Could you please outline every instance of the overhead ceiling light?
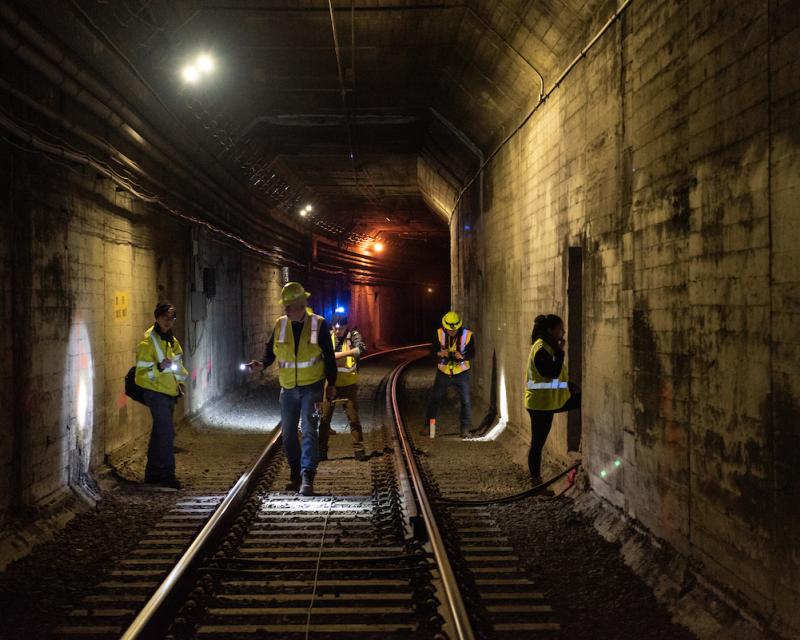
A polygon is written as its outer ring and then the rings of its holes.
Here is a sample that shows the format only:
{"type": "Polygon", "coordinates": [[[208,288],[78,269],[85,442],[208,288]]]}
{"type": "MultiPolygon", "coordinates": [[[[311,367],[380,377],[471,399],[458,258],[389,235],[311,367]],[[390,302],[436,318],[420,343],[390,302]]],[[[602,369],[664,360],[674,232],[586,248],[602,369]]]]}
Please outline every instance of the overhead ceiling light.
{"type": "Polygon", "coordinates": [[[376,242],[373,246],[373,247],[376,252],[380,252],[384,249],[384,245],[380,242],[376,242]]]}
{"type": "Polygon", "coordinates": [[[200,73],[196,67],[192,65],[188,65],[182,69],[182,77],[185,82],[189,84],[195,84],[199,79],[200,73]]]}
{"type": "Polygon", "coordinates": [[[215,62],[213,58],[208,54],[202,54],[197,57],[195,64],[198,70],[204,73],[208,73],[212,72],[215,68],[215,62]]]}
{"type": "Polygon", "coordinates": [[[311,204],[307,204],[305,207],[305,210],[307,213],[312,211],[313,209],[312,205],[311,204]]]}
{"type": "Polygon", "coordinates": [[[185,65],[181,72],[182,77],[185,83],[190,84],[195,84],[200,80],[202,76],[210,74],[215,70],[216,63],[213,57],[207,53],[202,53],[197,56],[192,63],[185,65]]]}
{"type": "Polygon", "coordinates": [[[300,216],[305,217],[308,215],[308,211],[305,209],[301,209],[299,212],[300,216]]]}

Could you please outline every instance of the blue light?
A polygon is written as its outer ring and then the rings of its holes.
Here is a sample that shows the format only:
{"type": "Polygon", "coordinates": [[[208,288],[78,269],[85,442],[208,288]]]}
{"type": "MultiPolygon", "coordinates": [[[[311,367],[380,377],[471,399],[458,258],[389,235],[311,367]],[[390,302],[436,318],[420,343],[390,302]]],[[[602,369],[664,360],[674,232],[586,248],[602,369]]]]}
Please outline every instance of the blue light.
{"type": "Polygon", "coordinates": [[[342,306],[337,306],[335,309],[335,313],[339,313],[340,314],[345,313],[345,308],[342,306]]]}
{"type": "Polygon", "coordinates": [[[471,226],[469,225],[464,225],[464,230],[469,231],[471,230],[471,226]]]}

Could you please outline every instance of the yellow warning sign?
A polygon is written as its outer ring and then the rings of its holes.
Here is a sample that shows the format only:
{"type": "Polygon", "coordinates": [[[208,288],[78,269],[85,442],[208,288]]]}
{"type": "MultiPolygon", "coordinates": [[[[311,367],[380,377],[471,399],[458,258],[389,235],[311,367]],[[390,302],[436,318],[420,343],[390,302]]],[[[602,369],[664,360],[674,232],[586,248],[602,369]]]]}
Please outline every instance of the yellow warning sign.
{"type": "Polygon", "coordinates": [[[119,323],[124,322],[128,319],[128,306],[129,294],[125,291],[117,291],[114,295],[114,320],[119,323]]]}

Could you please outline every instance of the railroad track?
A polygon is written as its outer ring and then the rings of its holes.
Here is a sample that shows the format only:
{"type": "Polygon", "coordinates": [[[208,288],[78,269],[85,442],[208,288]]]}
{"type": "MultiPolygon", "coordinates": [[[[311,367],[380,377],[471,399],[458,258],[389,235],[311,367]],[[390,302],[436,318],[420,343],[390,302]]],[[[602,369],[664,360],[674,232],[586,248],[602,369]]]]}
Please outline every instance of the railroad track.
{"type": "MultiPolygon", "coordinates": [[[[373,422],[385,427],[365,431],[366,462],[356,461],[349,436],[332,437],[328,461],[320,465],[315,483],[316,496],[308,498],[283,490],[288,474],[277,433],[252,467],[217,505],[190,497],[184,506],[189,510],[159,524],[125,564],[128,579],[116,581],[117,603],[141,601],[143,591],[152,591],[157,577],[170,572],[122,635],[124,639],[161,637],[238,638],[506,638],[550,637],[559,629],[548,604],[519,568],[519,560],[483,506],[436,504],[450,480],[439,483],[417,457],[411,436],[404,426],[396,398],[404,367],[424,353],[415,350],[381,355],[401,362],[377,385],[374,407],[382,405],[376,394],[386,392],[385,415],[373,415],[373,422]],[[197,529],[204,520],[204,526],[175,564],[175,555],[189,540],[169,537],[197,529]]],[[[114,612],[110,598],[102,603],[102,614],[89,608],[81,630],[62,626],[58,631],[67,637],[119,637],[119,620],[131,617],[128,606],[114,612]],[[114,624],[99,625],[105,615],[114,624]]]]}

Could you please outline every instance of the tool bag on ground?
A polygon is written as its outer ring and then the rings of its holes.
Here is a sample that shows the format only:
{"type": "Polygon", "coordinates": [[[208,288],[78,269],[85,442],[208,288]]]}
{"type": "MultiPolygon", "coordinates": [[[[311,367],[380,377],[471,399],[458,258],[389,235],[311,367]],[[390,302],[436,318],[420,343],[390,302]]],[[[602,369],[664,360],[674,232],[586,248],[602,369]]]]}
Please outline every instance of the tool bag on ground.
{"type": "Polygon", "coordinates": [[[144,389],[137,384],[135,380],[136,370],[136,366],[132,366],[125,377],[125,394],[133,400],[142,404],[145,404],[144,399],[144,389]]]}

